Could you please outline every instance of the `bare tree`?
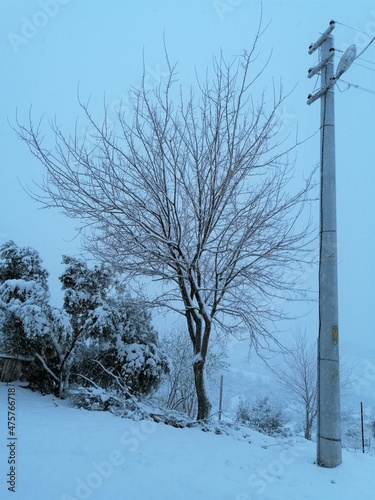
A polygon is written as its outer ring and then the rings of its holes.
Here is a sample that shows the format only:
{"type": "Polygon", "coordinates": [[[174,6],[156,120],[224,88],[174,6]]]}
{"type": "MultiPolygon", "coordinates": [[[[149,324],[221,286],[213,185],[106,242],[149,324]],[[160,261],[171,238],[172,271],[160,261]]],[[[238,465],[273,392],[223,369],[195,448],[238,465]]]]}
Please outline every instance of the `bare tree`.
{"type": "Polygon", "coordinates": [[[165,376],[167,385],[166,408],[176,410],[182,409],[189,417],[194,417],[193,412],[196,411],[196,393],[194,385],[194,379],[192,371],[193,359],[190,339],[182,332],[177,332],[173,338],[166,338],[161,341],[162,346],[168,354],[171,361],[171,367],[169,373],[165,376]]]}
{"type": "MultiPolygon", "coordinates": [[[[293,397],[293,399],[303,411],[304,429],[304,435],[305,439],[311,440],[312,429],[317,413],[317,348],[316,341],[312,342],[308,341],[306,332],[299,331],[294,333],[292,342],[284,351],[285,368],[281,369],[273,370],[281,386],[287,390],[293,397]]],[[[340,379],[342,389],[351,385],[353,378],[353,366],[347,362],[342,365],[340,379]]]]}
{"type": "Polygon", "coordinates": [[[293,342],[289,347],[285,356],[286,369],[280,369],[273,371],[277,376],[279,382],[288,392],[292,394],[295,402],[302,408],[304,416],[304,435],[305,439],[311,440],[312,427],[317,413],[317,357],[316,344],[307,342],[306,333],[297,332],[293,336],[293,342]]]}
{"type": "MultiPolygon", "coordinates": [[[[196,415],[197,401],[192,367],[193,365],[193,354],[192,345],[186,333],[182,331],[177,331],[171,336],[163,338],[160,342],[161,347],[167,352],[171,363],[170,370],[165,376],[165,387],[167,390],[165,404],[168,409],[181,410],[192,418],[196,415]]],[[[226,361],[225,347],[218,337],[211,339],[211,348],[206,361],[206,371],[209,382],[213,381],[220,371],[227,370],[228,365],[226,361]]]]}
{"type": "Polygon", "coordinates": [[[303,210],[312,186],[311,177],[302,182],[302,187],[292,193],[289,184],[295,172],[288,154],[297,145],[287,148],[277,142],[278,118],[285,97],[274,89],[269,107],[264,92],[256,102],[252,93],[265,68],[255,71],[256,47],[260,34],[258,30],[253,46],[229,65],[222,56],[213,61],[213,75],[198,83],[199,99],[191,89],[187,96],[177,82],[176,69],[165,54],[170,76],[150,91],[144,77],[140,87],[131,90],[129,102],[134,112],[132,119],[119,110],[115,127],[110,126],[106,109],[104,122],[100,125],[93,119],[87,103],[79,101],[92,133],[82,141],[77,132],[67,137],[55,122],[49,124],[56,140],[54,148],[45,146],[40,123],[35,126],[30,115],[26,126],[17,120],[17,133],[47,170],[47,174],[39,192],[33,196],[45,207],[57,207],[67,216],[81,221],[87,249],[97,257],[113,264],[133,280],[139,278],[154,281],[149,298],[153,305],[172,309],[184,317],[193,347],[195,384],[198,400],[198,420],[209,417],[211,407],[205,383],[205,366],[212,330],[215,325],[224,332],[240,334],[247,332],[252,343],[257,347],[272,337],[269,324],[284,315],[274,304],[277,297],[296,297],[295,269],[306,258],[308,229],[303,210]]]}

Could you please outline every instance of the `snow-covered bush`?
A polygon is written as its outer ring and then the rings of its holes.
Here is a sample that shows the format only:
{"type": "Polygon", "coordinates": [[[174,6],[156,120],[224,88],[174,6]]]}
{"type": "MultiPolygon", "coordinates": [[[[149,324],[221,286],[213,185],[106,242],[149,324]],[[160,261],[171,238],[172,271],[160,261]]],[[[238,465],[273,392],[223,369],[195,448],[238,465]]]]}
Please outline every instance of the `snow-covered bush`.
{"type": "Polygon", "coordinates": [[[358,420],[357,425],[352,425],[347,427],[344,431],[342,438],[343,447],[348,450],[353,450],[355,451],[360,449],[362,445],[362,439],[361,432],[360,423],[358,420]]]}
{"type": "Polygon", "coordinates": [[[76,408],[81,408],[90,411],[107,411],[115,415],[136,420],[149,419],[153,408],[148,406],[132,395],[127,390],[120,387],[108,389],[104,389],[98,386],[92,387],[77,386],[73,384],[69,390],[69,402],[76,408]]]}
{"type": "Polygon", "coordinates": [[[251,402],[248,400],[240,400],[236,414],[238,422],[262,433],[273,436],[280,435],[286,435],[287,433],[286,425],[287,421],[283,410],[270,404],[267,397],[262,397],[257,399],[255,403],[251,402]]]}
{"type": "MultiPolygon", "coordinates": [[[[342,447],[350,451],[357,451],[362,449],[362,429],[360,412],[342,412],[342,447]]],[[[364,441],[365,451],[369,449],[369,444],[373,435],[375,438],[375,421],[372,421],[371,414],[368,412],[364,412],[364,441]]]]}
{"type": "Polygon", "coordinates": [[[107,389],[116,388],[118,384],[125,385],[132,394],[141,395],[148,395],[158,387],[164,374],[169,371],[169,361],[163,349],[158,346],[157,335],[151,324],[151,317],[147,315],[145,310],[141,314],[141,309],[138,304],[139,315],[128,314],[132,309],[132,305],[124,304],[121,309],[112,309],[110,321],[105,329],[104,334],[97,337],[93,337],[78,346],[76,358],[73,369],[75,382],[82,384],[93,382],[107,389]],[[116,321],[112,322],[115,315],[117,315],[116,321]]]}
{"type": "Polygon", "coordinates": [[[67,265],[67,270],[61,278],[65,292],[64,307],[68,314],[77,343],[73,369],[75,382],[81,384],[93,382],[107,389],[115,387],[118,380],[134,393],[145,395],[157,388],[163,375],[168,369],[168,362],[163,350],[158,347],[158,336],[152,325],[150,314],[142,303],[133,300],[113,278],[113,274],[104,266],[97,266],[90,270],[83,260],[64,257],[64,261],[67,265]]]}
{"type": "Polygon", "coordinates": [[[122,400],[120,400],[116,394],[112,394],[105,390],[99,387],[88,387],[78,386],[69,390],[69,398],[75,408],[81,408],[92,411],[110,411],[115,414],[119,412],[123,409],[124,404],[122,400]]]}
{"type": "Polygon", "coordinates": [[[170,370],[169,361],[164,349],[160,347],[157,333],[152,324],[152,319],[150,313],[141,302],[133,300],[129,295],[118,293],[111,301],[114,313],[113,318],[114,326],[107,340],[110,345],[106,357],[110,359],[110,364],[131,391],[136,394],[147,395],[156,390],[161,382],[163,375],[170,370]]]}
{"type": "Polygon", "coordinates": [[[148,394],[156,389],[161,380],[162,376],[168,369],[168,362],[166,357],[162,351],[154,344],[143,344],[133,343],[125,346],[121,363],[122,365],[121,376],[127,386],[131,388],[134,393],[148,394]]]}

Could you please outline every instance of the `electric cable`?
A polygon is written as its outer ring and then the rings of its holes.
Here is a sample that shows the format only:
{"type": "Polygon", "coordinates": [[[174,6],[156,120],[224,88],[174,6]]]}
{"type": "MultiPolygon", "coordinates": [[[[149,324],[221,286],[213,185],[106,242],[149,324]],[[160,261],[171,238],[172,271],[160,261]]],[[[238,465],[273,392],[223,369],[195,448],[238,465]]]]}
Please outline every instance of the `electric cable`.
{"type": "Polygon", "coordinates": [[[366,32],[362,30],[360,30],[357,28],[355,28],[351,26],[345,24],[338,21],[333,21],[337,24],[341,25],[345,27],[353,30],[367,35],[368,36],[370,35],[366,32]]]}
{"type": "MultiPolygon", "coordinates": [[[[356,65],[363,68],[367,69],[371,71],[375,71],[375,68],[371,68],[365,65],[361,64],[357,62],[355,62],[357,58],[356,58],[352,64],[356,65]]],[[[343,52],[343,51],[335,49],[335,51],[339,52],[343,52]]],[[[337,58],[339,58],[339,56],[337,55],[334,56],[337,58]]],[[[363,60],[362,58],[359,59],[363,60]]]]}
{"type": "Polygon", "coordinates": [[[374,41],[375,40],[375,36],[374,36],[361,52],[356,57],[356,59],[360,57],[368,48],[374,41]]]}
{"type": "MultiPolygon", "coordinates": [[[[336,23],[356,31],[368,35],[366,36],[370,36],[369,34],[363,31],[340,22],[336,21],[333,21],[336,23]]],[[[375,40],[375,36],[373,36],[369,43],[365,46],[363,50],[356,56],[356,59],[360,57],[368,48],[374,41],[375,40]]]]}
{"type": "Polygon", "coordinates": [[[359,85],[348,82],[342,79],[340,79],[340,81],[346,84],[350,87],[352,87],[356,89],[364,91],[375,95],[375,90],[364,88],[366,87],[359,86],[359,85]]]}
{"type": "MultiPolygon", "coordinates": [[[[370,64],[374,64],[375,66],[375,61],[371,61],[367,59],[362,58],[357,56],[356,59],[358,59],[362,61],[366,62],[370,64]]],[[[336,52],[344,53],[344,51],[340,49],[335,49],[335,53],[336,52]]],[[[356,64],[358,64],[357,62],[356,64]]]]}

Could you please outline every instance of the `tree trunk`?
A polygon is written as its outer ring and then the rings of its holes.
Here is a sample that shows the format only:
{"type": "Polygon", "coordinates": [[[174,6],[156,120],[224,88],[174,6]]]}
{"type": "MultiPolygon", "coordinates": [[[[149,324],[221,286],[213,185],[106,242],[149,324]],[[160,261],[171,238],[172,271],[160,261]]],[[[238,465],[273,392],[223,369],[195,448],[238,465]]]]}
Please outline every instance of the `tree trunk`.
{"type": "Polygon", "coordinates": [[[212,406],[209,400],[207,391],[205,367],[205,360],[198,356],[194,363],[194,372],[195,386],[197,395],[198,405],[198,409],[197,420],[206,420],[210,415],[211,410],[212,406]]]}
{"type": "Polygon", "coordinates": [[[311,415],[310,411],[307,409],[306,408],[305,423],[305,431],[304,435],[305,439],[310,440],[311,440],[311,434],[313,422],[313,418],[311,415]]]}
{"type": "Polygon", "coordinates": [[[309,426],[309,425],[308,423],[305,429],[304,438],[307,440],[311,440],[311,430],[309,426]]]}
{"type": "Polygon", "coordinates": [[[60,368],[59,381],[57,389],[57,394],[55,395],[61,399],[65,399],[67,395],[67,391],[69,387],[70,375],[70,366],[69,361],[65,361],[61,367],[60,368]]]}

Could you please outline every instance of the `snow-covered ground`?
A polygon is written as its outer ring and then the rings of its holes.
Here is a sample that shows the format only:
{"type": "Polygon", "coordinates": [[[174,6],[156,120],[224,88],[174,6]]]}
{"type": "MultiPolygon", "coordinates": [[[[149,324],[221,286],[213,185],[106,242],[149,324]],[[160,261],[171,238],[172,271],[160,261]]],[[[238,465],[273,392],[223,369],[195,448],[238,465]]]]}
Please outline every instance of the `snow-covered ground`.
{"type": "Polygon", "coordinates": [[[99,499],[134,500],[223,500],[281,499],[364,500],[374,498],[375,484],[375,457],[367,454],[343,452],[343,464],[335,469],[325,469],[315,466],[315,445],[300,437],[288,438],[273,438],[248,430],[246,439],[239,431],[230,436],[203,432],[195,428],[178,429],[147,421],[136,422],[104,413],[70,408],[67,403],[48,396],[42,396],[20,387],[16,387],[16,494],[7,490],[8,458],[10,451],[7,426],[7,393],[9,386],[0,383],[1,414],[0,419],[0,499],[45,500],[99,499]]]}

